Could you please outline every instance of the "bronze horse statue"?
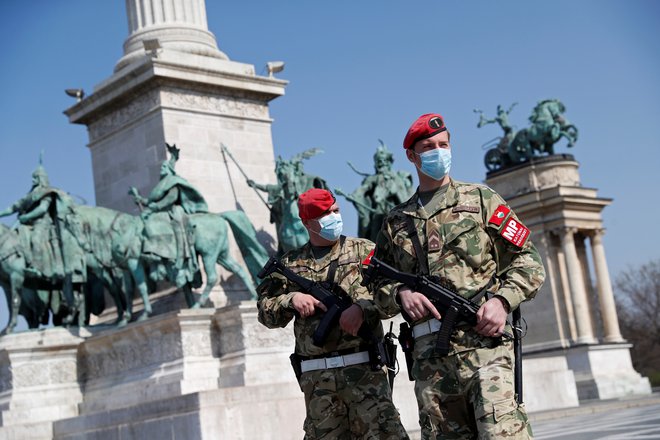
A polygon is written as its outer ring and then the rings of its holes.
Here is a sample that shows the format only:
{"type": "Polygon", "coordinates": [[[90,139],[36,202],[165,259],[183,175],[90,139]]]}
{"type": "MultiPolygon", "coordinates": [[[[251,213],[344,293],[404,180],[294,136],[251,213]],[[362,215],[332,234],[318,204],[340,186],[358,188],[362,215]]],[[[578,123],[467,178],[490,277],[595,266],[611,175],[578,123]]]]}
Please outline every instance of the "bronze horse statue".
{"type": "MultiPolygon", "coordinates": [[[[118,312],[117,324],[121,327],[132,319],[133,292],[136,288],[144,304],[144,311],[139,319],[146,319],[151,315],[152,309],[149,297],[149,288],[145,267],[153,261],[143,255],[142,250],[146,238],[144,232],[144,220],[140,217],[100,207],[78,206],[76,212],[84,226],[85,238],[89,251],[86,255],[87,269],[111,292],[118,312]],[[118,279],[123,273],[123,280],[118,279]]],[[[206,302],[211,291],[218,281],[216,263],[234,273],[244,282],[253,299],[257,297],[254,285],[258,280],[257,273],[269,257],[256,238],[256,232],[244,213],[239,210],[217,214],[207,213],[190,215],[190,221],[194,230],[194,247],[202,260],[206,277],[206,284],[200,298],[195,302],[190,284],[179,286],[185,293],[188,305],[195,308],[200,307],[206,302]],[[248,268],[250,276],[230,254],[229,229],[231,229],[248,268]]],[[[38,314],[39,318],[33,318],[36,312],[34,307],[26,307],[22,300],[29,294],[31,299],[35,295],[25,288],[26,279],[30,279],[29,263],[25,259],[16,232],[0,224],[0,283],[6,292],[9,309],[9,322],[2,334],[12,333],[19,313],[25,316],[32,329],[43,322],[43,311],[38,314]]],[[[79,316],[78,325],[83,326],[90,310],[97,313],[103,309],[97,304],[86,304],[81,293],[79,302],[67,308],[70,318],[56,321],[67,323],[73,321],[72,316],[79,316]]],[[[41,287],[50,290],[61,288],[61,283],[47,279],[36,279],[41,287]]],[[[99,296],[87,295],[87,299],[94,298],[99,302],[99,296]]],[[[174,260],[165,263],[173,265],[174,260]]]]}
{"type": "Polygon", "coordinates": [[[531,126],[518,131],[509,145],[508,152],[513,162],[519,162],[527,160],[536,153],[554,155],[554,144],[563,137],[568,140],[567,147],[572,147],[578,139],[578,129],[566,120],[563,115],[566,109],[563,103],[556,99],[548,99],[538,103],[529,118],[531,126]]]}
{"type": "MultiPolygon", "coordinates": [[[[487,170],[492,171],[527,161],[533,157],[545,154],[554,155],[554,145],[562,138],[566,138],[568,142],[567,147],[573,147],[578,138],[578,129],[564,117],[566,109],[563,103],[556,99],[548,99],[538,102],[529,118],[531,125],[514,133],[510,126],[501,124],[505,132],[504,136],[500,138],[495,148],[489,149],[486,153],[484,160],[487,170]]],[[[482,114],[478,127],[482,126],[491,121],[485,119],[482,114]]],[[[504,112],[507,116],[509,112],[504,112]]]]}

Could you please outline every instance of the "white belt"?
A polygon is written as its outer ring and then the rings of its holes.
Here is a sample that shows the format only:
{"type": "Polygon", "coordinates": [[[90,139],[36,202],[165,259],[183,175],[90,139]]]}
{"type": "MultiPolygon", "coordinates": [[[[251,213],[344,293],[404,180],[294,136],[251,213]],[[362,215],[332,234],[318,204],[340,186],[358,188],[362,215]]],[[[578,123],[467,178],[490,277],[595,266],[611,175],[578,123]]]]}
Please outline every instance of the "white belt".
{"type": "Polygon", "coordinates": [[[435,332],[439,331],[441,326],[441,321],[433,318],[420,324],[415,325],[412,330],[413,335],[415,339],[435,332]]]}
{"type": "Polygon", "coordinates": [[[307,360],[301,361],[301,371],[304,372],[342,367],[364,363],[369,362],[369,352],[366,351],[340,356],[307,360]]]}

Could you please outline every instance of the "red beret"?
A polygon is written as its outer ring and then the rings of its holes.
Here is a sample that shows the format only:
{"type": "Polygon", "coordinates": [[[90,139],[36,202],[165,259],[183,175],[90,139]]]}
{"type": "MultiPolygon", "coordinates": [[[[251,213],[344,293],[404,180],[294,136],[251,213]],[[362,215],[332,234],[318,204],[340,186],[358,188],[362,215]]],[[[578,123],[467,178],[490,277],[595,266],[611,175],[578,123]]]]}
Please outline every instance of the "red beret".
{"type": "Polygon", "coordinates": [[[300,195],[298,201],[299,215],[302,220],[314,219],[319,217],[329,210],[331,206],[335,203],[335,198],[330,191],[324,189],[312,188],[300,195]]]}
{"type": "Polygon", "coordinates": [[[411,126],[404,139],[403,146],[406,149],[412,148],[417,141],[431,137],[439,133],[447,130],[441,115],[432,113],[421,115],[411,126]]]}

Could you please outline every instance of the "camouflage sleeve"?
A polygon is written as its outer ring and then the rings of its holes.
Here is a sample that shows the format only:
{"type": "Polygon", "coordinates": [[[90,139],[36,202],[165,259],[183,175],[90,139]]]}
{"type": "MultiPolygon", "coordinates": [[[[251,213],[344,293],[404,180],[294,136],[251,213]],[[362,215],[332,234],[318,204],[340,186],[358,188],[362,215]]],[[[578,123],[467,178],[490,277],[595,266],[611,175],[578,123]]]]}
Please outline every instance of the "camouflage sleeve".
{"type": "Polygon", "coordinates": [[[522,302],[533,298],[545,280],[545,272],[541,258],[530,237],[531,233],[527,227],[523,225],[515,214],[498,194],[492,191],[486,191],[482,193],[486,226],[487,231],[493,242],[493,252],[497,269],[497,276],[502,283],[495,294],[506,299],[513,311],[522,302]]]}
{"type": "Polygon", "coordinates": [[[289,292],[286,279],[279,274],[275,273],[268,276],[257,288],[259,295],[257,303],[259,322],[269,328],[285,327],[294,318],[294,309],[291,303],[294,292],[289,292]]]}
{"type": "MultiPolygon", "coordinates": [[[[372,282],[372,286],[374,294],[374,302],[382,317],[387,318],[394,316],[400,312],[400,307],[397,301],[397,294],[399,287],[403,284],[383,277],[377,277],[372,282]]],[[[391,228],[388,218],[386,218],[378,235],[374,256],[385,263],[397,267],[394,258],[391,228]]]]}

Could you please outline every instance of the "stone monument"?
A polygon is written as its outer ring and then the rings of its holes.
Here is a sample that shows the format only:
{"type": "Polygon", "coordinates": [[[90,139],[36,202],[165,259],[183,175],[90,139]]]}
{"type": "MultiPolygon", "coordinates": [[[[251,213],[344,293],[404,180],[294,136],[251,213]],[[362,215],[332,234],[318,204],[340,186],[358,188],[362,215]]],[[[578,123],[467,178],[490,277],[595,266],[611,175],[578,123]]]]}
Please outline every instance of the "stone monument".
{"type": "MultiPolygon", "coordinates": [[[[88,130],[97,205],[135,214],[139,211],[127,193],[129,187],[134,186],[142,193],[148,193],[159,181],[160,164],[166,159],[165,143],[176,144],[181,150],[181,159],[177,164],[177,173],[186,179],[204,195],[211,213],[242,209],[253,223],[266,248],[273,247],[275,230],[268,220],[269,213],[252,189],[248,187],[234,163],[223,158],[221,143],[229,146],[237,160],[250,175],[262,182],[275,183],[273,171],[275,165],[268,102],[283,95],[287,81],[271,77],[257,76],[253,65],[232,61],[218,49],[214,35],[208,31],[204,0],[158,0],[147,2],[128,0],[126,4],[130,34],[124,44],[124,55],[116,64],[114,74],[96,86],[93,92],[65,112],[70,122],[87,126],[88,130]]],[[[241,282],[223,283],[224,292],[210,297],[217,307],[227,303],[226,293],[245,291],[241,282]]],[[[240,261],[240,254],[234,244],[232,254],[240,261]]],[[[229,278],[230,273],[222,272],[223,279],[229,278]]]]}
{"type": "MultiPolygon", "coordinates": [[[[180,439],[300,439],[303,435],[304,399],[289,363],[293,337],[291,328],[268,330],[258,323],[256,305],[240,282],[223,282],[222,291],[211,297],[215,308],[183,309],[183,295],[165,291],[163,297],[178,298],[180,304],[164,301],[167,307],[153,306],[156,316],[121,327],[101,324],[82,329],[53,328],[0,337],[0,439],[117,439],[171,438],[180,439]]],[[[176,144],[182,153],[176,171],[202,192],[211,213],[244,209],[267,246],[276,235],[265,207],[241,175],[237,163],[256,181],[276,184],[268,102],[284,93],[286,81],[255,75],[254,66],[230,61],[217,47],[214,36],[207,30],[204,0],[126,0],[130,34],[113,75],[65,113],[71,122],[88,126],[97,204],[137,215],[137,209],[127,192],[132,185],[145,194],[158,183],[161,165],[166,158],[165,143],[176,144]],[[225,161],[220,145],[228,145],[236,161],[225,161]]],[[[395,400],[407,429],[418,432],[416,402],[404,368],[396,382],[395,400]]],[[[236,258],[241,254],[234,244],[236,258]]]]}
{"type": "Polygon", "coordinates": [[[522,305],[523,315],[530,324],[527,336],[523,339],[526,405],[531,409],[543,409],[577,405],[579,400],[604,399],[651,392],[648,379],[640,376],[632,367],[629,350],[630,346],[621,336],[602,239],[604,230],[601,213],[613,200],[597,196],[597,189],[582,186],[577,162],[571,154],[554,154],[549,156],[529,158],[526,162],[488,173],[486,183],[505,198],[532,233],[533,240],[543,259],[547,274],[546,282],[533,302],[522,305]]]}
{"type": "MultiPolygon", "coordinates": [[[[120,328],[101,325],[78,330],[54,328],[0,337],[0,438],[15,439],[145,438],[210,439],[222,435],[228,438],[300,438],[304,413],[303,399],[288,362],[290,330],[264,332],[257,320],[256,306],[243,284],[222,273],[222,290],[211,298],[216,308],[180,310],[184,295],[168,295],[180,302],[161,309],[158,316],[120,328]]],[[[268,212],[233,163],[224,160],[220,144],[227,145],[249,175],[262,182],[275,183],[273,146],[268,102],[283,95],[287,81],[255,75],[254,66],[232,61],[218,49],[215,38],[207,29],[205,0],[126,0],[130,34],[113,75],[95,87],[93,92],[64,112],[72,123],[85,124],[88,129],[97,205],[137,214],[138,210],[127,191],[133,185],[146,194],[158,183],[161,163],[166,159],[166,142],[182,148],[176,171],[202,192],[211,212],[244,210],[267,246],[274,242],[275,232],[268,220],[268,212]]],[[[240,251],[234,243],[232,254],[240,260],[240,251]]]]}
{"type": "Polygon", "coordinates": [[[559,99],[545,99],[537,103],[528,119],[531,125],[515,132],[507,119],[515,104],[505,111],[502,105],[497,105],[497,117],[487,119],[481,110],[474,111],[481,115],[477,127],[497,122],[504,132],[495,146],[486,152],[484,163],[488,170],[486,182],[506,200],[533,233],[532,237],[543,259],[547,274],[546,281],[535,300],[522,306],[523,315],[531,323],[527,337],[523,339],[527,406],[534,410],[573,406],[586,399],[604,399],[651,392],[649,381],[633,369],[629,351],[630,345],[621,337],[602,238],[604,231],[601,213],[613,200],[599,197],[596,190],[582,186],[577,163],[572,155],[555,153],[554,145],[564,137],[571,148],[578,139],[578,129],[565,118],[566,107],[559,99]]]}

